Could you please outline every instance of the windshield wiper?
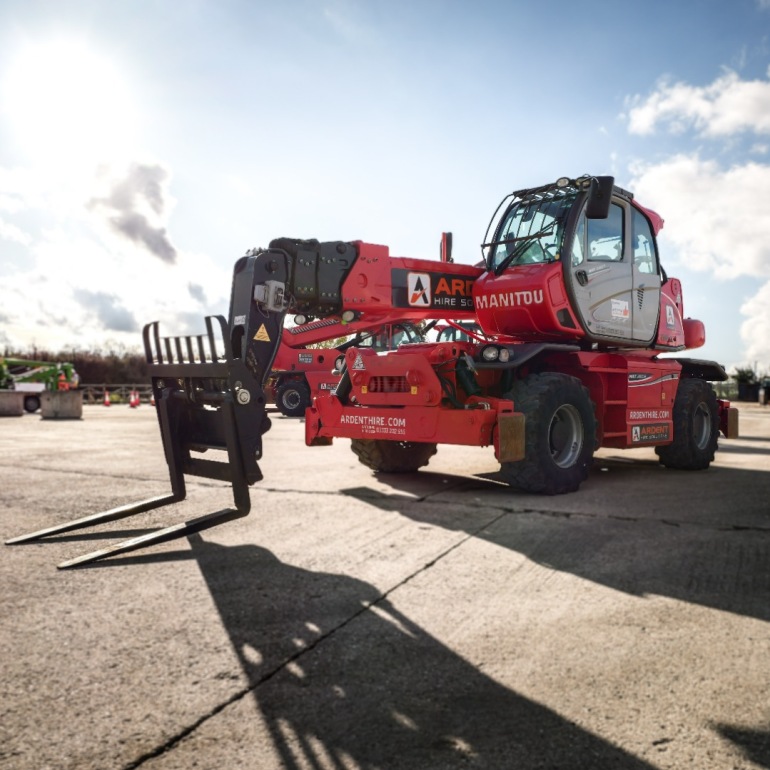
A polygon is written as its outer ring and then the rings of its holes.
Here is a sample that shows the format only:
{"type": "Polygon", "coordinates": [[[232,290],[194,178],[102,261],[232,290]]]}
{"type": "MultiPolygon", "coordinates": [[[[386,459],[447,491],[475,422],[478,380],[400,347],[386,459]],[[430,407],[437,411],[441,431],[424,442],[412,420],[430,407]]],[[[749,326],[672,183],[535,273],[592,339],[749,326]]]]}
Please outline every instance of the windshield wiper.
{"type": "Polygon", "coordinates": [[[512,252],[505,257],[493,270],[494,274],[498,276],[526,249],[530,241],[537,239],[543,236],[552,234],[556,223],[552,223],[545,228],[538,232],[523,236],[499,240],[486,244],[482,244],[482,248],[519,242],[519,245],[514,248],[512,252]]]}

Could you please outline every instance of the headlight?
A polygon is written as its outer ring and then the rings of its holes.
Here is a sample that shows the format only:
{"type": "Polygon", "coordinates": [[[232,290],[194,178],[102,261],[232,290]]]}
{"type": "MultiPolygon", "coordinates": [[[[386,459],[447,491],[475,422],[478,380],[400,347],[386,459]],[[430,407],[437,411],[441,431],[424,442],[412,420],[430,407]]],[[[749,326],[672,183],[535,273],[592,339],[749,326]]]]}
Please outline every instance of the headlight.
{"type": "Polygon", "coordinates": [[[302,314],[298,314],[294,316],[294,321],[296,325],[303,325],[307,323],[309,319],[306,315],[302,314]]]}
{"type": "Polygon", "coordinates": [[[499,351],[499,361],[504,363],[509,361],[510,357],[510,352],[508,348],[501,348],[499,351]]]}
{"type": "Polygon", "coordinates": [[[500,352],[498,348],[494,346],[488,346],[482,349],[482,356],[483,360],[489,362],[498,360],[499,352],[500,352]]]}

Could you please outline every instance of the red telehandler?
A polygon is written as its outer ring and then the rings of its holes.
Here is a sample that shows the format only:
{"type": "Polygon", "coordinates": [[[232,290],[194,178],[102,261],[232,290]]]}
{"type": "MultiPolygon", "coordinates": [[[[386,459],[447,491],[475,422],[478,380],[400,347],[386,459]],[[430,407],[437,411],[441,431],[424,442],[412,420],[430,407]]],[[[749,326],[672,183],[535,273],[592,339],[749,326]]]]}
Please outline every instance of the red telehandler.
{"type": "Polygon", "coordinates": [[[405,346],[384,354],[358,347],[346,350],[344,371],[334,392],[320,393],[306,413],[306,444],[323,445],[345,436],[364,465],[381,472],[414,471],[428,463],[438,444],[493,445],[503,479],[519,490],[547,494],[573,493],[586,480],[596,448],[653,447],[665,467],[688,470],[706,469],[714,458],[719,432],[730,438],[738,436],[737,410],[717,398],[710,382],[728,379],[724,368],[715,362],[662,356],[705,344],[703,323],[684,317],[681,282],[667,275],[660,263],[656,238],[663,220],[607,177],[583,176],[510,193],[493,214],[482,249],[485,260],[477,266],[390,256],[387,247],[360,242],[323,242],[282,238],[249,252],[235,263],[229,318],[207,317],[205,334],[195,337],[160,337],[157,322],[145,326],[144,339],[173,493],[95,515],[9,541],[21,542],[121,517],[185,499],[184,474],[230,481],[236,506],[130,540],[58,565],[65,568],[193,532],[249,513],[248,486],[262,478],[258,463],[262,453],[262,436],[270,427],[263,386],[271,370],[287,311],[323,319],[344,312],[353,321],[392,311],[402,319],[451,318],[455,323],[476,322],[484,334],[405,346]],[[198,456],[205,447],[227,451],[227,463],[198,456]]]}
{"type": "Polygon", "coordinates": [[[401,343],[422,341],[421,332],[414,324],[402,321],[396,316],[377,316],[346,322],[340,315],[303,323],[283,329],[281,343],[272,365],[272,369],[264,388],[268,403],[272,402],[285,417],[302,417],[320,391],[334,390],[338,382],[340,374],[336,368],[339,356],[350,347],[367,347],[379,352],[394,349],[401,343]],[[308,347],[317,343],[348,337],[352,337],[329,347],[308,347]]]}

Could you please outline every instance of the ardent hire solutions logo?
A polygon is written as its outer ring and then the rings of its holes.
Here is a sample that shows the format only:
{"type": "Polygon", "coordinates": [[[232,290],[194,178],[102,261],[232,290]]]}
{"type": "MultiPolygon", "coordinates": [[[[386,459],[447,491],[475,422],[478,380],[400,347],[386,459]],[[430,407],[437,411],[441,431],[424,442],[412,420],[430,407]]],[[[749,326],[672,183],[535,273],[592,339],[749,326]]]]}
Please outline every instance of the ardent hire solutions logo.
{"type": "Polygon", "coordinates": [[[429,307],[431,302],[430,293],[431,282],[428,273],[409,273],[407,277],[407,290],[408,302],[410,306],[429,307]]]}

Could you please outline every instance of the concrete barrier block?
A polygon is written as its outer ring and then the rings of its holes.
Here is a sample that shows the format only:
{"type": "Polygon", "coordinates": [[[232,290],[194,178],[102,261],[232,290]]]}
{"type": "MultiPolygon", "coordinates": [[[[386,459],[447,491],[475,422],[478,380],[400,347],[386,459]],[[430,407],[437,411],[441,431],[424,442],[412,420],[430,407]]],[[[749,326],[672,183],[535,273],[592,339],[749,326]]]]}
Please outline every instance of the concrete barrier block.
{"type": "Polygon", "coordinates": [[[19,416],[23,415],[24,409],[24,393],[15,391],[0,391],[0,416],[19,416]]]}
{"type": "Polygon", "coordinates": [[[44,391],[41,395],[41,414],[43,418],[62,419],[82,419],[82,391],[75,391],[44,391]]]}

